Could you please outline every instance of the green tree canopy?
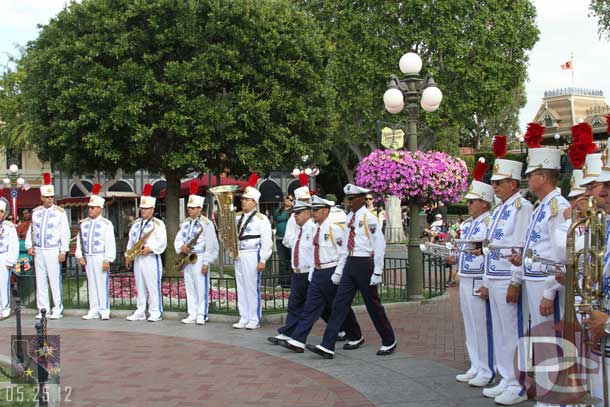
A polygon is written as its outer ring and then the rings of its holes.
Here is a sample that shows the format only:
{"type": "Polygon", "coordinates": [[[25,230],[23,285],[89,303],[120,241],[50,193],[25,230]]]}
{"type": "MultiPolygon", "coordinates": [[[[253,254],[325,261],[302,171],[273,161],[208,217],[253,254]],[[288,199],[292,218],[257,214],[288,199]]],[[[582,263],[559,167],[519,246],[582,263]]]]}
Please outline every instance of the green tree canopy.
{"type": "Polygon", "coordinates": [[[606,0],[591,0],[589,8],[592,15],[598,19],[598,33],[600,37],[605,37],[610,41],[610,3],[606,0]]]}

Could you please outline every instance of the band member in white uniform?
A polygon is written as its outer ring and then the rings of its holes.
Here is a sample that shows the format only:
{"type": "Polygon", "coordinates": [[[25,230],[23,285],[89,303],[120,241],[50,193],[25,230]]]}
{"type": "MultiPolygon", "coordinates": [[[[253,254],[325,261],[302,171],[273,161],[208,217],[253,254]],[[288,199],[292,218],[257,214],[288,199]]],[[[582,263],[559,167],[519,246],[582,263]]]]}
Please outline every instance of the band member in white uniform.
{"type": "Polygon", "coordinates": [[[0,319],[4,319],[10,317],[10,281],[11,271],[17,262],[19,251],[19,243],[15,225],[9,221],[5,221],[5,217],[7,205],[6,200],[0,200],[0,319]]]}
{"type": "Polygon", "coordinates": [[[206,217],[201,215],[205,199],[197,194],[199,181],[195,178],[190,185],[190,195],[187,205],[188,217],[182,224],[174,240],[174,248],[177,254],[187,256],[192,254],[196,255],[196,261],[185,265],[183,269],[184,279],[187,295],[187,306],[188,314],[187,318],[181,320],[182,323],[204,325],[208,318],[210,282],[210,265],[218,258],[219,246],[214,225],[206,217]]]}
{"type": "MultiPolygon", "coordinates": [[[[146,300],[148,295],[149,303],[149,316],[148,321],[155,322],[162,320],[163,306],[161,288],[161,284],[163,268],[161,256],[167,245],[166,227],[160,219],[154,217],[154,211],[156,199],[150,195],[152,188],[151,184],[145,184],[140,203],[140,217],[132,226],[129,233],[129,239],[127,247],[128,251],[143,238],[144,243],[139,253],[133,262],[133,266],[136,283],[137,295],[137,308],[132,315],[127,317],[128,321],[146,320],[146,300]]],[[[131,262],[126,258],[126,268],[131,269],[131,262]]]]}
{"type": "Polygon", "coordinates": [[[116,259],[116,247],[113,223],[101,215],[105,201],[99,194],[101,188],[100,184],[95,184],[92,189],[91,195],[88,205],[88,217],[80,222],[75,255],[80,265],[86,268],[88,286],[89,312],[81,317],[86,320],[95,319],[109,320],[110,316],[109,285],[110,264],[116,259]]]}
{"type": "Polygon", "coordinates": [[[256,329],[260,327],[261,316],[262,311],[260,289],[261,274],[265,269],[265,265],[272,253],[272,234],[271,225],[267,217],[256,210],[261,193],[253,186],[247,186],[241,198],[243,212],[237,217],[237,227],[239,251],[238,257],[235,261],[235,275],[237,287],[238,304],[240,320],[232,326],[237,329],[256,329]]]}
{"type": "Polygon", "coordinates": [[[491,245],[514,247],[514,249],[493,249],[485,256],[485,273],[481,290],[481,298],[489,300],[492,320],[493,342],[496,367],[501,377],[500,382],[494,387],[482,389],[484,396],[496,399],[503,405],[511,405],[527,400],[527,394],[516,377],[513,361],[519,337],[519,331],[522,327],[523,312],[520,297],[520,285],[511,285],[512,266],[508,260],[513,250],[518,251],[523,244],[533,209],[532,204],[521,195],[519,188],[521,178],[522,162],[496,158],[493,168],[491,182],[496,196],[502,202],[494,209],[487,235],[491,245]]]}
{"type": "Polygon", "coordinates": [[[35,318],[41,319],[40,309],[50,310],[48,291],[50,285],[54,305],[49,319],[59,319],[63,317],[61,265],[66,259],[66,254],[69,250],[70,232],[68,220],[63,208],[54,204],[54,188],[51,182],[51,177],[49,173],[43,174],[44,184],[40,188],[41,198],[43,205],[34,209],[32,216],[32,224],[26,235],[25,246],[30,256],[34,256],[36,279],[36,292],[38,313],[35,318]]]}

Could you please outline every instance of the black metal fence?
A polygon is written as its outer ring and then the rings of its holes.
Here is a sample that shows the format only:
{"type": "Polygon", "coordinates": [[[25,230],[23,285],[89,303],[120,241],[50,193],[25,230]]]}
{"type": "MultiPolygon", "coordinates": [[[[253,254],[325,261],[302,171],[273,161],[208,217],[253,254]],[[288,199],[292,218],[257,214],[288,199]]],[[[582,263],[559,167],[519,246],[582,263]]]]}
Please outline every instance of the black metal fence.
{"type": "MultiPolygon", "coordinates": [[[[279,260],[275,252],[267,263],[267,268],[261,276],[261,287],[262,309],[264,313],[286,312],[290,289],[280,285],[280,281],[285,281],[285,276],[279,275],[279,260]]],[[[75,258],[69,257],[62,270],[62,299],[65,308],[88,309],[88,289],[85,271],[77,263],[75,258]]],[[[224,277],[219,277],[213,267],[210,279],[210,313],[237,314],[237,306],[236,285],[232,268],[225,268],[224,277]]],[[[407,300],[407,282],[408,259],[402,258],[385,258],[383,284],[378,291],[383,302],[399,302],[407,300]]],[[[111,270],[110,279],[110,305],[112,309],[136,309],[136,293],[134,273],[127,271],[119,264],[115,264],[111,270]]],[[[449,270],[440,257],[423,254],[424,293],[427,298],[443,294],[449,270]]],[[[162,287],[163,307],[165,311],[187,311],[186,292],[183,276],[162,276],[162,287]]],[[[35,275],[31,272],[18,277],[18,285],[22,303],[29,307],[35,307],[35,275]]],[[[364,303],[359,295],[354,300],[355,305],[364,303]]]]}

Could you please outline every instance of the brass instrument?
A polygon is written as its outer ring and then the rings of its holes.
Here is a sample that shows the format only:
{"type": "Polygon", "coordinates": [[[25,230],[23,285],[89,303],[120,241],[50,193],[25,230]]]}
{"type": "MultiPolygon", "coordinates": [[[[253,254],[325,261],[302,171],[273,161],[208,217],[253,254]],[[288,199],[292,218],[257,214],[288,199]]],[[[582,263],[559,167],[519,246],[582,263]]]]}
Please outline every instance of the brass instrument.
{"type": "Polygon", "coordinates": [[[200,236],[203,231],[203,224],[201,230],[185,245],[189,248],[189,253],[187,254],[181,252],[178,256],[177,261],[176,259],[175,265],[176,269],[180,271],[188,264],[194,264],[197,262],[198,258],[197,254],[192,252],[192,250],[196,244],[196,243],[200,236]]]}
{"type": "Polygon", "coordinates": [[[224,185],[211,188],[209,190],[214,196],[218,203],[219,210],[217,218],[219,239],[220,239],[229,255],[233,259],[237,258],[238,254],[237,230],[235,208],[233,204],[233,201],[235,193],[239,188],[239,186],[233,185],[224,185]]]}
{"type": "MultiPolygon", "coordinates": [[[[540,263],[547,266],[555,266],[556,270],[560,270],[564,265],[564,264],[551,259],[545,258],[534,254],[533,249],[527,249],[525,253],[523,261],[525,265],[530,266],[534,263],[540,263]]],[[[545,273],[548,274],[550,273],[545,273]]]]}
{"type": "MultiPolygon", "coordinates": [[[[576,211],[572,211],[572,222],[568,230],[567,239],[567,262],[565,280],[565,307],[563,325],[563,338],[575,345],[575,349],[583,349],[584,354],[579,357],[586,358],[590,355],[592,344],[591,336],[586,327],[577,320],[576,313],[580,314],[583,319],[594,309],[601,309],[603,300],[603,259],[606,247],[606,212],[594,197],[586,197],[577,198],[573,206],[577,206],[579,200],[586,200],[587,207],[582,210],[578,219],[576,211]],[[580,228],[584,228],[584,248],[576,251],[576,231],[580,228]],[[576,330],[581,333],[580,340],[581,348],[576,343],[576,330]],[[579,280],[579,268],[581,277],[579,280]],[[576,296],[580,297],[577,302],[576,296]]],[[[578,364],[574,364],[568,369],[560,371],[556,382],[558,386],[568,386],[576,390],[576,395],[581,395],[579,400],[572,401],[575,404],[595,405],[603,402],[590,394],[589,386],[583,383],[582,374],[579,370],[578,364]]],[[[607,386],[607,375],[605,359],[606,338],[602,338],[600,346],[601,354],[602,381],[604,392],[604,405],[609,406],[607,386]]],[[[565,354],[563,356],[574,360],[580,355],[565,354]]]]}
{"type": "Polygon", "coordinates": [[[131,262],[138,256],[140,255],[148,239],[155,229],[154,222],[151,230],[143,234],[139,240],[132,246],[132,248],[127,250],[125,254],[126,259],[131,262]]]}
{"type": "Polygon", "coordinates": [[[455,254],[453,250],[449,249],[446,245],[432,243],[424,240],[419,244],[420,250],[424,253],[428,253],[433,255],[446,257],[447,256],[451,256],[455,254]]]}
{"type": "Polygon", "coordinates": [[[451,250],[458,252],[471,253],[476,250],[481,248],[483,241],[484,240],[455,239],[453,238],[445,244],[451,250]],[[463,248],[459,248],[459,244],[470,244],[475,246],[473,247],[463,248]]]}
{"type": "MultiPolygon", "coordinates": [[[[489,255],[492,251],[497,250],[514,250],[521,251],[524,246],[520,245],[509,245],[495,244],[491,244],[490,240],[486,238],[482,242],[482,250],[485,255],[489,255]]],[[[499,258],[509,258],[513,255],[512,254],[500,254],[499,258]]]]}

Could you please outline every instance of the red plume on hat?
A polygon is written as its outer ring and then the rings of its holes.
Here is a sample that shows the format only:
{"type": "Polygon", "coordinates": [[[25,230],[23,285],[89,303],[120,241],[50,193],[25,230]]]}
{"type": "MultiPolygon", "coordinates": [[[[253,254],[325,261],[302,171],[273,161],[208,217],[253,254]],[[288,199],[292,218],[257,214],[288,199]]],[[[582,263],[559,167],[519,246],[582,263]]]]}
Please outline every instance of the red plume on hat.
{"type": "Polygon", "coordinates": [[[91,193],[91,195],[99,195],[99,194],[101,190],[101,185],[99,183],[95,183],[92,188],[91,193]]]}
{"type": "Polygon", "coordinates": [[[252,173],[249,178],[248,181],[248,185],[251,187],[255,187],[259,179],[259,177],[256,173],[252,173]]]}
{"type": "Polygon", "coordinates": [[[526,143],[529,148],[540,148],[541,146],[543,135],[545,131],[545,127],[537,123],[527,123],[527,129],[525,134],[524,139],[526,143]]]}
{"type": "Polygon", "coordinates": [[[576,125],[571,128],[572,136],[573,134],[572,143],[575,144],[593,144],[593,133],[591,125],[585,122],[576,125]]]}
{"type": "Polygon", "coordinates": [[[50,185],[51,183],[51,174],[47,172],[43,173],[43,184],[46,185],[50,185]]]}
{"type": "Polygon", "coordinates": [[[473,174],[473,178],[478,181],[482,180],[489,167],[489,165],[485,162],[485,158],[484,157],[480,157],[474,169],[473,174]]]}
{"type": "Polygon", "coordinates": [[[199,186],[199,179],[196,178],[196,179],[191,180],[189,187],[190,195],[197,195],[198,190],[199,186]]]}
{"type": "Polygon", "coordinates": [[[145,184],[143,189],[142,196],[151,196],[152,189],[152,185],[150,184],[145,184]]]}
{"type": "Polygon", "coordinates": [[[493,152],[497,159],[498,158],[502,158],[506,156],[507,152],[507,136],[503,135],[496,135],[494,138],[492,148],[493,152]]]}
{"type": "Polygon", "coordinates": [[[577,169],[581,169],[584,164],[586,159],[587,151],[588,146],[586,144],[582,144],[571,144],[568,149],[568,158],[573,168],[577,169]]]}
{"type": "Polygon", "coordinates": [[[299,182],[301,186],[307,186],[308,184],[308,179],[307,175],[303,172],[299,174],[299,182]]]}

